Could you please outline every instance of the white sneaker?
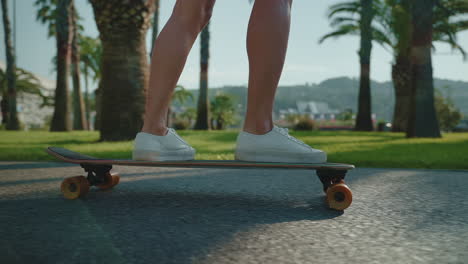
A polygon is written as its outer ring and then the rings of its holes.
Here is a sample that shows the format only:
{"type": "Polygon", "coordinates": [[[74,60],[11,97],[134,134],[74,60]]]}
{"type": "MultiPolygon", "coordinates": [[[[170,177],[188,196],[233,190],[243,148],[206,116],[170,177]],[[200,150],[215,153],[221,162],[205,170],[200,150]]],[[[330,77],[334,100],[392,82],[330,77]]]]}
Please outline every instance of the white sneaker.
{"type": "Polygon", "coordinates": [[[138,133],[134,141],[133,160],[155,161],[174,161],[193,160],[195,156],[195,149],[193,148],[176,133],[174,129],[169,128],[167,134],[163,136],[159,136],[142,132],[138,133]]]}
{"type": "Polygon", "coordinates": [[[327,157],[326,153],[320,150],[312,148],[303,142],[289,135],[287,129],[274,126],[271,131],[263,135],[257,135],[242,131],[238,136],[235,156],[237,160],[257,162],[274,162],[297,163],[323,163],[327,161],[327,157]]]}

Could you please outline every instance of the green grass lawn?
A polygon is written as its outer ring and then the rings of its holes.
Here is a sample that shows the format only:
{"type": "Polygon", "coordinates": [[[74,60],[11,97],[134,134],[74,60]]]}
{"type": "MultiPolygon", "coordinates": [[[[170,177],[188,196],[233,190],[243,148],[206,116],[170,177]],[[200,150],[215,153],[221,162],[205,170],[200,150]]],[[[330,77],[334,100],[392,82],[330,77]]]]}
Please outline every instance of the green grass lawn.
{"type": "MultiPolygon", "coordinates": [[[[313,147],[325,150],[328,154],[328,161],[333,162],[350,163],[360,167],[409,168],[459,169],[468,169],[468,133],[456,133],[444,134],[442,139],[406,139],[402,133],[352,132],[335,132],[315,131],[313,132],[292,132],[291,134],[297,137],[313,147]]],[[[98,142],[99,136],[97,132],[72,132],[68,133],[34,132],[20,132],[0,131],[0,161],[50,161],[55,160],[44,151],[47,146],[59,146],[94,156],[109,158],[121,158],[125,159],[131,157],[132,142],[98,142]]],[[[197,159],[233,159],[233,153],[237,131],[179,131],[180,135],[197,149],[197,159]]]]}

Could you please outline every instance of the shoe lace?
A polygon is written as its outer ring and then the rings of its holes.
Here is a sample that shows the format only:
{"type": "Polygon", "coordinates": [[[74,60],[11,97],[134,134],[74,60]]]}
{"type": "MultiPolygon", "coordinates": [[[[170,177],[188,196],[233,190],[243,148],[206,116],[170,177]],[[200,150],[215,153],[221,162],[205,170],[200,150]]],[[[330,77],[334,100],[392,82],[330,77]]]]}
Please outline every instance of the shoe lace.
{"type": "Polygon", "coordinates": [[[311,147],[302,141],[296,138],[290,135],[289,134],[289,129],[287,128],[276,127],[281,134],[285,136],[289,139],[299,144],[310,148],[311,147]]]}

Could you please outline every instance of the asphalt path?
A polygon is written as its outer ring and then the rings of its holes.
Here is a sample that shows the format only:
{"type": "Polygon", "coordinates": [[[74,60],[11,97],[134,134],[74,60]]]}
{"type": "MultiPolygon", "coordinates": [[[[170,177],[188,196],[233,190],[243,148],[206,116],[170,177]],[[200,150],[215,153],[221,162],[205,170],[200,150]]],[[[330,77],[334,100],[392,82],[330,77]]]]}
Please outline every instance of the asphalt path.
{"type": "Polygon", "coordinates": [[[114,167],[122,176],[119,186],[109,191],[91,190],[86,198],[72,201],[63,199],[58,188],[63,178],[83,174],[80,167],[62,163],[0,162],[0,263],[266,263],[468,263],[468,171],[397,169],[371,169],[359,168],[348,173],[346,180],[354,194],[353,205],[342,213],[325,207],[321,184],[313,171],[278,169],[204,169],[125,167],[114,167]]]}

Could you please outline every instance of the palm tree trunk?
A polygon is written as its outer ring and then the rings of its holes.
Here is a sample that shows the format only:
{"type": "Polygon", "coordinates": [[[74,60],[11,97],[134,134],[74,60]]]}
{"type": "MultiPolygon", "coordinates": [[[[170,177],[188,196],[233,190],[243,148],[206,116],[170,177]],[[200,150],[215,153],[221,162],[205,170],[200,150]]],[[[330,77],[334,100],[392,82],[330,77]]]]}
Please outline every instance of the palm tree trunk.
{"type": "Polygon", "coordinates": [[[210,129],[210,125],[208,91],[208,77],[209,55],[209,40],[210,36],[209,27],[209,22],[201,33],[201,43],[200,64],[201,68],[200,73],[200,89],[198,101],[197,114],[197,119],[195,124],[194,129],[202,130],[206,130],[210,129]]]}
{"type": "Polygon", "coordinates": [[[7,130],[19,130],[20,124],[17,113],[16,88],[16,67],[15,56],[11,38],[11,28],[10,21],[8,15],[8,4],[6,0],[1,0],[2,7],[5,41],[7,65],[6,68],[7,87],[8,92],[7,94],[7,98],[1,98],[7,100],[8,116],[6,126],[7,130]]]}
{"type": "Polygon", "coordinates": [[[102,78],[99,82],[98,87],[95,91],[95,103],[96,113],[94,123],[94,129],[96,130],[100,130],[101,125],[102,107],[102,89],[103,91],[102,84],[102,78]]]}
{"type": "Polygon", "coordinates": [[[412,11],[413,19],[413,33],[411,54],[412,62],[412,83],[410,113],[406,135],[408,137],[441,137],[440,131],[435,109],[434,99],[433,73],[431,56],[433,25],[433,9],[435,4],[435,0],[415,0],[412,11]]]}
{"type": "Polygon", "coordinates": [[[360,59],[360,86],[358,102],[358,112],[356,122],[355,130],[360,131],[373,131],[373,125],[371,117],[371,103],[370,80],[370,61],[372,46],[372,32],[371,25],[374,15],[372,4],[372,0],[361,0],[362,13],[361,14],[361,45],[359,53],[360,59]]]}
{"type": "Polygon", "coordinates": [[[72,2],[72,0],[59,0],[57,6],[56,29],[57,51],[57,74],[55,96],[54,111],[50,131],[71,131],[70,113],[69,106],[69,94],[68,79],[70,62],[71,42],[71,21],[70,17],[72,2]]]}
{"type": "Polygon", "coordinates": [[[2,94],[2,98],[0,102],[0,106],[2,117],[2,125],[6,125],[8,122],[9,113],[8,112],[8,95],[7,90],[4,90],[2,94]]]}
{"type": "Polygon", "coordinates": [[[148,84],[148,63],[145,39],[147,31],[150,25],[150,17],[154,10],[154,0],[147,1],[143,0],[126,1],[114,0],[91,0],[103,48],[102,61],[102,96],[101,117],[100,124],[101,140],[112,141],[133,139],[142,128],[146,92],[148,84]]]}
{"type": "Polygon", "coordinates": [[[88,78],[89,76],[88,71],[88,67],[84,67],[83,72],[84,70],[83,75],[85,83],[85,99],[84,97],[85,105],[85,110],[86,122],[86,126],[87,130],[91,130],[90,115],[90,111],[89,92],[89,83],[88,78]]]}
{"type": "Polygon", "coordinates": [[[411,70],[412,68],[410,56],[411,52],[412,25],[411,20],[411,12],[412,0],[402,0],[399,5],[392,6],[392,15],[395,22],[394,28],[397,39],[397,45],[395,48],[395,63],[392,67],[392,77],[395,93],[395,100],[392,130],[394,132],[401,132],[406,131],[408,121],[411,90],[411,70]]]}
{"type": "Polygon", "coordinates": [[[151,46],[150,57],[152,56],[153,51],[155,42],[158,35],[159,27],[159,16],[160,0],[155,0],[154,7],[155,5],[155,10],[153,15],[153,19],[152,38],[152,42],[151,46]]]}
{"type": "Polygon", "coordinates": [[[411,95],[411,65],[409,57],[399,57],[396,61],[392,68],[392,78],[394,86],[395,94],[395,100],[393,120],[392,127],[392,132],[402,132],[406,131],[408,120],[409,108],[411,95]]]}
{"type": "Polygon", "coordinates": [[[73,130],[87,130],[87,123],[85,117],[83,96],[81,92],[80,75],[80,66],[79,68],[80,60],[80,48],[78,42],[78,33],[76,11],[74,5],[72,4],[71,20],[72,22],[72,44],[71,61],[71,65],[73,85],[73,130]]]}

